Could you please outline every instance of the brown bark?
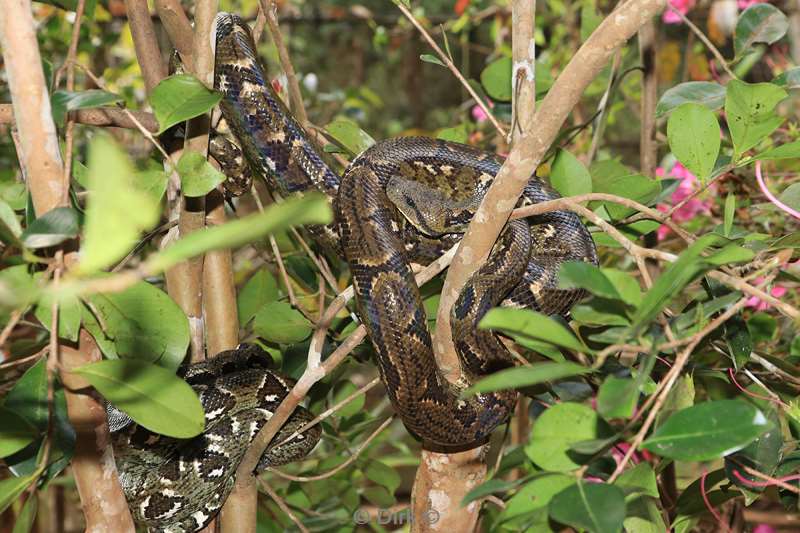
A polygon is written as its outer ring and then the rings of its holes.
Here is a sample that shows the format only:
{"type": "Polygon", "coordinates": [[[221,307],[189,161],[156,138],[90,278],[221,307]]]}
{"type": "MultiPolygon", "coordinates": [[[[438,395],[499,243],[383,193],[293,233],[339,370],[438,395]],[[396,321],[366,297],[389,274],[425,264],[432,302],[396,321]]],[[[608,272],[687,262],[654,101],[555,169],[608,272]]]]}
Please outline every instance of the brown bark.
{"type": "Polygon", "coordinates": [[[185,65],[193,65],[193,32],[190,21],[187,17],[179,0],[156,0],[154,4],[160,19],[173,45],[178,52],[182,60],[185,65]]]}
{"type": "MultiPolygon", "coordinates": [[[[74,111],[74,116],[77,123],[94,126],[117,127],[133,129],[137,128],[134,122],[127,116],[123,110],[116,108],[96,108],[94,109],[85,109],[74,111]]],[[[158,124],[152,113],[137,111],[130,111],[139,122],[148,130],[154,133],[158,130],[158,124]]],[[[14,117],[13,106],[10,104],[0,104],[0,124],[17,124],[14,117]]]]}
{"type": "MultiPolygon", "coordinates": [[[[21,161],[37,216],[63,204],[68,186],[63,170],[56,131],[52,118],[48,92],[45,83],[29,0],[9,0],[0,11],[0,37],[20,142],[21,161]]],[[[71,464],[81,499],[88,528],[97,531],[134,531],[134,526],[117,477],[103,405],[91,391],[75,390],[86,385],[77,383],[72,375],[62,372],[62,380],[65,384],[68,415],[77,435],[76,452],[71,464]]],[[[91,335],[82,329],[78,349],[62,348],[55,342],[55,351],[50,357],[57,357],[61,351],[61,365],[67,369],[101,359],[101,355],[91,335]]]]}
{"type": "Polygon", "coordinates": [[[655,138],[656,129],[655,116],[655,109],[657,102],[657,93],[658,81],[656,73],[656,30],[655,23],[651,20],[640,29],[638,34],[640,58],[643,66],[642,81],[640,148],[640,165],[641,171],[644,175],[654,177],[657,162],[657,144],[655,138]]]}
{"type": "Polygon", "coordinates": [[[159,49],[155,32],[146,0],[125,0],[125,5],[137,58],[145,83],[148,94],[167,74],[167,67],[159,49]]]}

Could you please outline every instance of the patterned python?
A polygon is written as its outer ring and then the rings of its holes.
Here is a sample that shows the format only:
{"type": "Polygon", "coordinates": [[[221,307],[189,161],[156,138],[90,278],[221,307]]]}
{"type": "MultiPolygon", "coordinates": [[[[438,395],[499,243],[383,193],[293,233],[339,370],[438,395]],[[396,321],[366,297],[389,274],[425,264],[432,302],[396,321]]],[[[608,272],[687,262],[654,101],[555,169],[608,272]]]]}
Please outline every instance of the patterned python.
{"type": "MultiPolygon", "coordinates": [[[[510,415],[517,393],[507,391],[460,398],[462,387],[479,377],[513,365],[506,349],[493,333],[476,329],[479,321],[490,308],[500,305],[530,308],[549,314],[566,314],[583,292],[556,288],[559,264],[576,259],[597,264],[594,242],[577,216],[568,212],[555,212],[508,223],[488,259],[467,283],[452,311],[452,328],[463,376],[457,387],[443,378],[435,363],[427,319],[410,265],[427,264],[458,242],[503,159],[467,145],[419,137],[404,137],[378,142],[351,162],[340,179],[325,155],[318,151],[275,93],[258,62],[249,28],[238,16],[221,12],[216,19],[216,89],[224,96],[220,104],[226,123],[241,149],[219,139],[211,144],[213,154],[240,174],[236,189],[243,190],[250,171],[265,178],[272,190],[286,196],[321,190],[333,205],[336,216],[333,224],[307,228],[320,245],[347,259],[353,277],[359,316],[367,328],[390,400],[409,430],[430,446],[454,449],[478,445],[510,415]]],[[[207,414],[207,431],[196,439],[180,442],[153,435],[111,408],[109,418],[115,431],[115,453],[134,518],[155,530],[180,532],[202,527],[219,510],[233,483],[232,476],[251,438],[288,392],[288,381],[258,364],[254,348],[242,348],[186,370],[185,378],[199,393],[207,414]]],[[[258,468],[290,461],[305,454],[315,445],[320,429],[313,429],[298,438],[266,452],[258,468]]],[[[559,197],[537,178],[531,178],[519,203],[525,206],[559,197]]],[[[282,442],[311,415],[299,408],[273,442],[282,442]]]]}

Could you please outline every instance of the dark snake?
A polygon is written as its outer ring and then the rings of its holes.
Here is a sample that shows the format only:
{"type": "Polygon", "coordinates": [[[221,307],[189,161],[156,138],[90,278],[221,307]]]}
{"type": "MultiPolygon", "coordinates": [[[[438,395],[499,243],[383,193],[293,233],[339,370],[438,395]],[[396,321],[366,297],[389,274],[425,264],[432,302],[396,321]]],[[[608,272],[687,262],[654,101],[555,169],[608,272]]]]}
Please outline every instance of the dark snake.
{"type": "MultiPolygon", "coordinates": [[[[583,296],[582,290],[558,288],[559,265],[570,260],[597,263],[596,250],[590,234],[575,213],[557,211],[507,223],[488,259],[466,283],[451,312],[451,326],[463,374],[457,385],[445,380],[436,364],[427,320],[411,265],[426,265],[458,242],[503,161],[499,156],[462,144],[421,137],[401,137],[378,142],[356,157],[339,177],[327,156],[316,148],[276,94],[258,61],[249,27],[237,16],[221,12],[216,19],[215,87],[223,96],[219,106],[238,147],[226,141],[212,142],[211,153],[239,177],[235,188],[246,191],[249,173],[265,178],[271,190],[285,197],[315,191],[324,193],[334,208],[333,224],[306,228],[321,247],[344,258],[350,266],[359,317],[366,326],[391,403],[409,431],[433,448],[462,449],[479,445],[509,416],[516,402],[516,391],[500,391],[461,398],[463,387],[488,374],[513,366],[513,359],[495,334],[476,327],[488,310],[498,305],[533,309],[546,314],[563,315],[583,296]]],[[[210,362],[187,370],[186,378],[200,393],[207,415],[207,432],[192,441],[177,443],[153,435],[135,425],[123,425],[118,463],[129,500],[136,519],[162,531],[191,531],[202,526],[219,510],[233,483],[232,476],[251,438],[291,388],[286,379],[262,367],[251,368],[253,348],[220,354],[231,368],[210,362]],[[137,462],[159,454],[162,466],[145,480],[137,462]],[[229,410],[221,412],[217,396],[224,397],[229,410]],[[232,443],[223,447],[215,440],[222,435],[232,443]],[[202,380],[193,379],[195,368],[202,380]],[[247,408],[234,407],[241,400],[247,408]]],[[[320,434],[318,428],[282,449],[267,450],[259,467],[293,460],[310,451],[320,434]]],[[[558,194],[536,177],[530,179],[517,205],[529,205],[558,198],[558,194]]],[[[298,409],[292,428],[284,427],[272,442],[283,442],[310,414],[298,409]]]]}

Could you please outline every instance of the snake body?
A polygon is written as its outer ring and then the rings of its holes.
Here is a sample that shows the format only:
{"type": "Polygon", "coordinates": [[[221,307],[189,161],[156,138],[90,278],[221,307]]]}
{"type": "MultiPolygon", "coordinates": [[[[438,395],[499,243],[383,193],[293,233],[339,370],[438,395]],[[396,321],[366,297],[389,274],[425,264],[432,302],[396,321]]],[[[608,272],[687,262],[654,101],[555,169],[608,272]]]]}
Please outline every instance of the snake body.
{"type": "MultiPolygon", "coordinates": [[[[215,88],[222,94],[220,109],[240,148],[231,148],[240,170],[243,156],[253,174],[265,178],[271,190],[285,196],[317,191],[329,198],[336,216],[332,224],[307,228],[320,245],[347,260],[352,275],[359,317],[367,328],[387,394],[406,427],[429,446],[457,449],[477,445],[510,416],[517,394],[509,390],[461,398],[463,387],[478,378],[514,364],[505,347],[493,333],[476,328],[487,311],[497,305],[531,308],[547,314],[564,314],[584,294],[579,290],[558,288],[557,272],[562,262],[576,260],[597,264],[595,247],[589,233],[574,213],[558,211],[508,223],[484,265],[469,280],[452,310],[451,324],[463,375],[456,386],[443,377],[435,361],[426,316],[411,266],[428,264],[457,243],[502,163],[502,158],[467,145],[420,137],[402,137],[378,142],[353,160],[340,178],[325,155],[316,148],[276,94],[258,62],[249,28],[238,16],[220,12],[216,20],[215,88]]],[[[285,396],[292,384],[263,366],[253,348],[241,348],[185,370],[185,378],[199,393],[207,414],[206,433],[187,442],[156,436],[111,410],[117,462],[134,518],[155,530],[178,532],[200,528],[219,510],[233,484],[233,474],[252,437],[285,396]]],[[[259,467],[291,461],[312,449],[320,432],[313,428],[293,441],[283,443],[311,414],[299,408],[273,441],[282,444],[266,452],[259,467]]],[[[557,193],[532,176],[519,202],[527,205],[558,198],[557,193]]],[[[212,145],[212,154],[224,154],[229,148],[212,145]]]]}

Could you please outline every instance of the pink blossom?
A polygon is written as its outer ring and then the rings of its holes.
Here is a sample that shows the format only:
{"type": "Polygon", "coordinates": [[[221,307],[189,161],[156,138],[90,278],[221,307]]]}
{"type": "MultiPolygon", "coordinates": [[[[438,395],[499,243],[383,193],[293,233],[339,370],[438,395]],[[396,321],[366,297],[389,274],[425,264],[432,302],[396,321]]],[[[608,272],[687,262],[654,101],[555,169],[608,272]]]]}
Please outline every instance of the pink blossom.
{"type": "MultiPolygon", "coordinates": [[[[757,311],[763,311],[772,307],[772,305],[762,300],[755,296],[751,296],[746,302],[745,306],[755,309],[757,311]]],[[[781,298],[788,292],[787,288],[779,284],[775,284],[770,292],[770,295],[776,298],[781,298]]],[[[763,282],[763,278],[759,277],[754,280],[754,284],[757,285],[763,282]]]]}
{"type": "MultiPolygon", "coordinates": [[[[675,205],[686,199],[695,191],[699,184],[697,178],[687,169],[680,163],[676,162],[670,172],[670,176],[679,179],[680,183],[670,198],[671,205],[675,205]]],[[[691,220],[699,214],[710,214],[712,202],[711,200],[701,200],[697,198],[692,198],[673,213],[671,218],[676,222],[686,222],[691,220]]],[[[664,239],[671,231],[667,226],[663,225],[657,229],[657,237],[659,241],[664,239]]],[[[665,213],[669,211],[670,207],[664,204],[658,204],[658,210],[665,213]]],[[[660,167],[656,169],[656,175],[660,177],[664,177],[665,171],[660,167]]]]}
{"type": "Polygon", "coordinates": [[[774,533],[777,531],[769,525],[765,524],[757,524],[753,530],[753,533],[774,533]]]}
{"type": "Polygon", "coordinates": [[[745,10],[752,5],[765,2],[767,0],[737,0],[737,5],[740,11],[744,11],[745,10]]]}
{"type": "Polygon", "coordinates": [[[488,119],[488,116],[484,110],[478,105],[474,105],[471,110],[471,114],[474,119],[478,122],[483,122],[488,119]]]}
{"type": "MultiPolygon", "coordinates": [[[[695,6],[695,0],[669,0],[670,5],[681,13],[685,15],[695,6]]],[[[663,13],[662,20],[665,24],[681,24],[682,20],[679,15],[670,9],[666,9],[663,13]]]]}

